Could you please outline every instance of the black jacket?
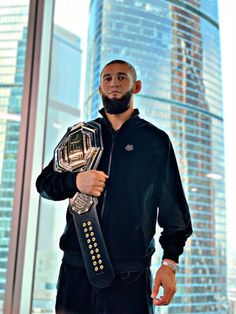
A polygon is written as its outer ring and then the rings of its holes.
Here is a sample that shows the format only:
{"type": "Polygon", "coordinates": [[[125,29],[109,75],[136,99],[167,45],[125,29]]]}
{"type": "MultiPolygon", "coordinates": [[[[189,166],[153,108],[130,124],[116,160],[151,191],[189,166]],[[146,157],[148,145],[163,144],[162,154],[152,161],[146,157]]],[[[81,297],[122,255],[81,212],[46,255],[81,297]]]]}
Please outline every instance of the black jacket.
{"type": "MultiPolygon", "coordinates": [[[[160,237],[160,243],[164,251],[163,258],[168,258],[177,261],[182,253],[186,240],[192,233],[191,221],[188,206],[184,194],[174,152],[169,138],[167,134],[153,125],[139,117],[138,110],[134,110],[133,116],[127,121],[122,126],[118,131],[114,131],[102,110],[103,117],[94,120],[101,124],[104,150],[97,170],[103,171],[109,175],[104,193],[99,197],[97,208],[104,237],[113,266],[116,271],[140,270],[150,265],[151,255],[155,252],[153,239],[155,232],[157,218],[160,226],[163,230],[160,237]]],[[[73,197],[77,190],[75,181],[76,173],[57,173],[53,171],[53,159],[39,176],[36,183],[38,191],[45,199],[60,200],[73,197]]],[[[65,231],[60,240],[60,247],[64,252],[64,262],[79,266],[83,265],[80,248],[76,236],[75,226],[69,210],[67,210],[67,223],[65,231]]]]}

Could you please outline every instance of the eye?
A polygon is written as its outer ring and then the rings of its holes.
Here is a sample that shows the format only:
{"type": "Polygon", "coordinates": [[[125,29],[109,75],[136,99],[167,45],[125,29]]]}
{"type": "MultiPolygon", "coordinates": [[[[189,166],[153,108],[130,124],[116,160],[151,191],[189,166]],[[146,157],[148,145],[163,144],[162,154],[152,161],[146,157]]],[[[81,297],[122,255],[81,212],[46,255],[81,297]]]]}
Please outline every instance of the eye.
{"type": "Polygon", "coordinates": [[[107,77],[103,78],[103,81],[107,82],[111,81],[112,78],[109,76],[105,76],[107,77]]]}
{"type": "Polygon", "coordinates": [[[124,75],[118,75],[118,80],[120,80],[121,81],[126,79],[126,76],[124,75]]]}

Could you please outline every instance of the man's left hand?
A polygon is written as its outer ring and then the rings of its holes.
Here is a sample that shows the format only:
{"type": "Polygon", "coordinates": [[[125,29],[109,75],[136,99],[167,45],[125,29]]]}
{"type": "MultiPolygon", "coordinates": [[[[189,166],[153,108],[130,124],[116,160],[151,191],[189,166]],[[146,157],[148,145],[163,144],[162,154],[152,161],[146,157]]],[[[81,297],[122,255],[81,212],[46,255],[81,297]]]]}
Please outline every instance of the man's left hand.
{"type": "Polygon", "coordinates": [[[155,277],[154,286],[151,296],[153,299],[153,304],[157,306],[166,305],[170,304],[174,296],[177,289],[176,288],[176,279],[174,271],[169,267],[164,265],[162,265],[158,270],[155,277]],[[163,296],[158,297],[158,293],[161,286],[163,287],[164,291],[164,292],[163,296]]]}

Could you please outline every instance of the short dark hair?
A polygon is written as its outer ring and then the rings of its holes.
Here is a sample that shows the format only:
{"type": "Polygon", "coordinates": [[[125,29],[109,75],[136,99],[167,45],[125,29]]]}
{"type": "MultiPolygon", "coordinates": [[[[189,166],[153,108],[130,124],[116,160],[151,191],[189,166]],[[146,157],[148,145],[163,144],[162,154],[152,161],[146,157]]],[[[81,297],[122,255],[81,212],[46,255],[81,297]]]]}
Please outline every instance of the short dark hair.
{"type": "Polygon", "coordinates": [[[135,82],[137,79],[137,74],[135,69],[129,62],[122,60],[116,59],[118,60],[113,60],[106,64],[103,68],[101,72],[102,75],[102,73],[107,66],[113,64],[126,64],[131,70],[134,80],[135,82]]]}

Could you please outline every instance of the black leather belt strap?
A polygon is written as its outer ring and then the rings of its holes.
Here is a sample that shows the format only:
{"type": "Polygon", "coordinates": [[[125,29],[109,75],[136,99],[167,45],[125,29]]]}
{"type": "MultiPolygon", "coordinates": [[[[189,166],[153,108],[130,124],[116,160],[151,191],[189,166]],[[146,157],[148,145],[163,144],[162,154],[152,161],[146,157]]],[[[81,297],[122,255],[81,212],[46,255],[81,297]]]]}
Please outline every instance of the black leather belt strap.
{"type": "Polygon", "coordinates": [[[72,212],[76,230],[83,257],[84,263],[90,283],[94,286],[101,289],[110,286],[115,276],[110,260],[106,247],[101,229],[96,210],[97,200],[95,197],[94,201],[88,212],[80,214],[71,209],[71,213],[72,212]]]}
{"type": "MultiPolygon", "coordinates": [[[[70,208],[73,215],[76,230],[83,257],[84,263],[90,283],[98,288],[104,288],[110,285],[115,277],[105,244],[98,218],[96,210],[97,198],[83,193],[77,192],[70,201],[70,208]]],[[[92,168],[96,169],[103,150],[103,146],[101,132],[101,125],[93,120],[87,123],[79,123],[70,128],[59,143],[54,151],[54,169],[59,172],[70,171],[85,171],[92,168]]]]}

